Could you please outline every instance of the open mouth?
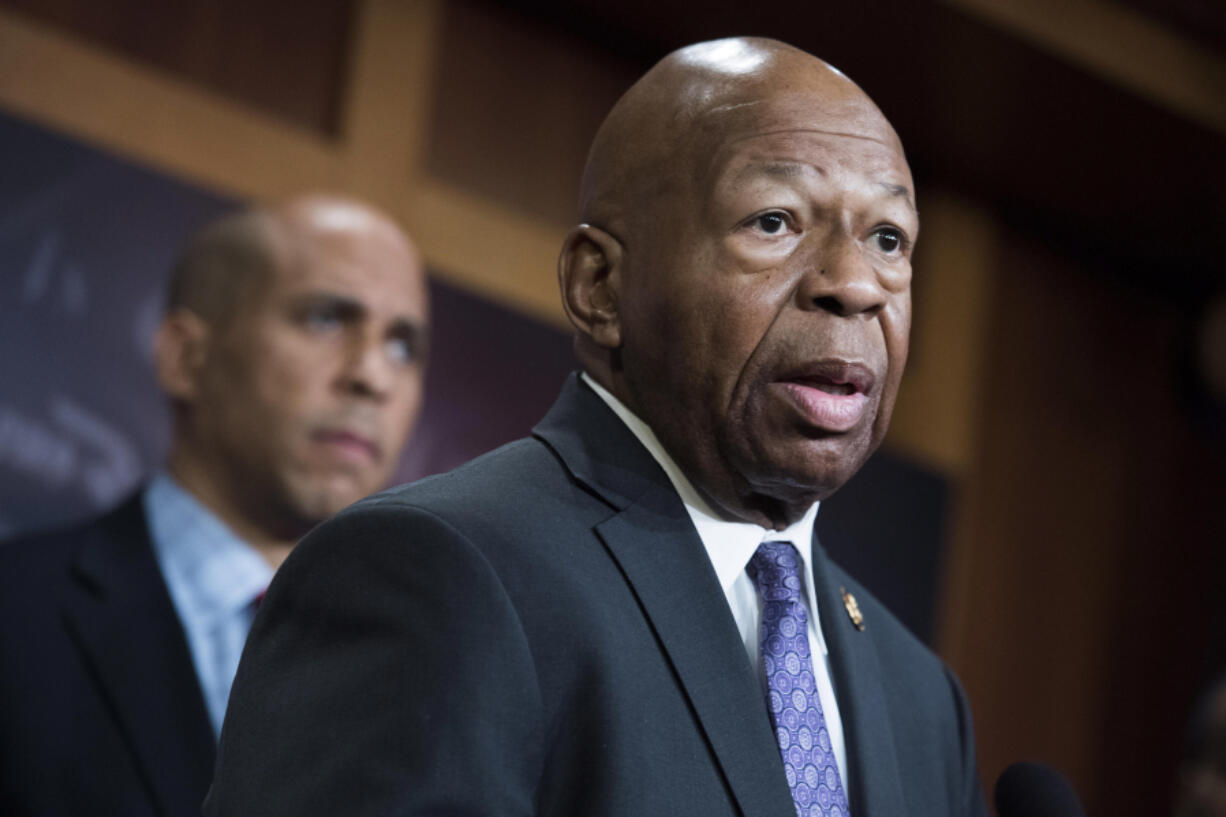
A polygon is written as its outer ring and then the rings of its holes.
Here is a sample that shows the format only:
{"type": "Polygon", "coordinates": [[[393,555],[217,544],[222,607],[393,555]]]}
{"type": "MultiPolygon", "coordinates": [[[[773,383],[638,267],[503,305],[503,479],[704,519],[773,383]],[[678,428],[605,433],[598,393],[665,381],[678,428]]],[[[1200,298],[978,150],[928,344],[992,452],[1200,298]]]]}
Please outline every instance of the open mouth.
{"type": "Polygon", "coordinates": [[[781,381],[793,383],[834,395],[848,395],[856,393],[867,393],[871,391],[875,381],[874,373],[864,364],[837,359],[826,359],[807,364],[792,371],[782,377],[781,381]]]}
{"type": "Polygon", "coordinates": [[[793,381],[801,385],[816,389],[825,393],[833,395],[850,395],[856,393],[856,387],[850,383],[837,383],[815,378],[806,378],[793,381]]]}
{"type": "Polygon", "coordinates": [[[780,379],[777,383],[793,407],[798,411],[807,425],[822,431],[837,432],[849,431],[860,423],[869,407],[868,394],[876,381],[871,370],[861,364],[838,360],[824,360],[809,365],[780,379]]]}

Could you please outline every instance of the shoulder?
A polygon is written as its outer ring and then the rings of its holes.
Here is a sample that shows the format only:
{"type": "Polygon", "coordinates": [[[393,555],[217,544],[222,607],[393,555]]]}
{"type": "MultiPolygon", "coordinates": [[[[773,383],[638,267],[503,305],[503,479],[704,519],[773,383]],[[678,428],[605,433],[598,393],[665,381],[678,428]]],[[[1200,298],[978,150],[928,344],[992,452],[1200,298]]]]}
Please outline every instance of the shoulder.
{"type": "Polygon", "coordinates": [[[864,631],[873,645],[891,707],[895,710],[897,722],[929,734],[941,734],[951,743],[964,743],[970,736],[970,711],[961,684],[952,669],[926,644],[901,622],[867,588],[837,565],[832,563],[831,571],[840,590],[844,589],[854,598],[863,619],[864,631]]]}
{"type": "MultiPolygon", "coordinates": [[[[910,710],[910,716],[921,720],[929,718],[945,727],[960,727],[965,714],[966,703],[961,686],[952,670],[931,648],[913,633],[867,588],[836,564],[831,563],[832,575],[840,592],[846,591],[851,600],[838,599],[839,608],[854,603],[863,619],[864,631],[872,644],[884,678],[889,679],[905,679],[906,683],[891,691],[901,707],[910,710]]],[[[843,614],[842,619],[847,620],[850,614],[843,614]]]]}
{"type": "Polygon", "coordinates": [[[76,573],[85,582],[95,574],[113,566],[120,567],[131,564],[155,563],[139,495],[135,495],[103,515],[65,527],[25,535],[0,543],[0,608],[15,604],[26,605],[54,600],[65,580],[76,573]]]}
{"type": "MultiPolygon", "coordinates": [[[[910,779],[923,781],[923,797],[941,796],[943,805],[931,813],[985,814],[979,789],[973,726],[967,698],[953,671],[924,643],[906,628],[871,592],[836,565],[830,569],[835,587],[852,595],[863,619],[864,630],[848,634],[844,644],[868,644],[872,660],[855,660],[864,675],[850,680],[851,695],[863,684],[880,685],[880,709],[872,717],[887,717],[893,744],[898,747],[925,747],[925,751],[897,759],[911,768],[910,779]]],[[[833,626],[850,626],[848,614],[833,626]]]]}
{"type": "Polygon", "coordinates": [[[904,624],[866,587],[837,564],[832,562],[832,571],[841,593],[845,590],[849,600],[840,598],[840,604],[845,606],[854,602],[863,620],[866,631],[871,631],[874,640],[884,657],[930,669],[939,668],[940,661],[930,648],[904,624]]]}
{"type": "Polygon", "coordinates": [[[354,504],[315,529],[293,549],[268,594],[271,599],[278,584],[292,584],[303,592],[321,593],[344,600],[347,586],[385,583],[435,596],[443,583],[460,582],[492,596],[519,600],[536,599],[545,587],[571,582],[604,566],[609,556],[593,529],[618,511],[576,479],[549,446],[536,439],[523,439],[478,458],[450,472],[382,492],[354,504]],[[422,586],[420,578],[433,575],[436,586],[422,586]]]}
{"type": "Polygon", "coordinates": [[[444,537],[450,536],[492,545],[532,538],[541,527],[564,528],[594,513],[607,513],[607,506],[581,486],[547,445],[530,438],[517,441],[473,460],[452,471],[385,491],[360,501],[317,530],[321,533],[360,525],[372,534],[400,535],[409,530],[444,537]]]}
{"type": "Polygon", "coordinates": [[[15,539],[0,543],[0,586],[6,592],[22,593],[23,589],[32,592],[37,590],[36,583],[53,575],[63,573],[83,547],[104,538],[104,526],[101,517],[68,527],[23,535],[15,539]]]}
{"type": "Polygon", "coordinates": [[[501,513],[526,497],[539,495],[542,491],[570,481],[567,470],[550,448],[536,438],[524,438],[505,445],[472,460],[451,471],[387,490],[358,503],[354,508],[393,507],[397,506],[431,508],[443,516],[461,510],[466,514],[474,512],[501,513]]]}
{"type": "Polygon", "coordinates": [[[832,572],[841,592],[844,588],[852,601],[839,600],[840,607],[853,603],[859,608],[866,630],[872,637],[881,665],[886,674],[903,673],[894,677],[906,677],[915,693],[949,699],[952,682],[957,684],[953,674],[936,653],[892,613],[871,591],[836,564],[832,564],[832,572]]]}
{"type": "Polygon", "coordinates": [[[314,529],[292,552],[285,567],[305,561],[349,561],[355,559],[381,559],[377,552],[390,549],[396,556],[412,551],[416,558],[432,559],[438,547],[451,543],[460,547],[475,542],[487,547],[493,542],[518,538],[511,531],[524,524],[524,519],[539,519],[550,511],[543,507],[565,492],[568,479],[565,470],[545,445],[533,439],[522,439],[488,453],[446,473],[385,490],[357,502],[314,529]]]}

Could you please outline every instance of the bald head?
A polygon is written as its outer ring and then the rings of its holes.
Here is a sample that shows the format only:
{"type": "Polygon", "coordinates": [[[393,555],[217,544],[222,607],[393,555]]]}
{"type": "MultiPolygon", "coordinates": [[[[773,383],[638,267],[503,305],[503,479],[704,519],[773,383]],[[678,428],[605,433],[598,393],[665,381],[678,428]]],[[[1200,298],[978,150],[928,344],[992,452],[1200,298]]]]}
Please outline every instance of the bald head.
{"type": "Polygon", "coordinates": [[[840,71],[810,54],[774,39],[745,37],[698,43],[670,53],[630,88],[609,113],[594,139],[581,183],[579,221],[600,225],[620,234],[644,202],[678,191],[706,169],[712,150],[742,131],[768,129],[772,101],[795,98],[808,108],[817,107],[829,127],[854,131],[902,148],[891,126],[868,96],[840,71]]]}

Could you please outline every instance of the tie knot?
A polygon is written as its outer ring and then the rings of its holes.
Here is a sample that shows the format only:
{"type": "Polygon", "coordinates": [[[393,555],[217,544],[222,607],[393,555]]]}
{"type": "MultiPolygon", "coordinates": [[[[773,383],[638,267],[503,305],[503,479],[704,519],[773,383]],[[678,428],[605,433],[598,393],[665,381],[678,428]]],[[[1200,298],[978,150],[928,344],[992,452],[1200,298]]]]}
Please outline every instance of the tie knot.
{"type": "Polygon", "coordinates": [[[801,560],[794,546],[789,541],[768,541],[761,544],[751,559],[747,568],[747,572],[762,594],[765,601],[800,601],[803,585],[801,577],[801,560]]]}

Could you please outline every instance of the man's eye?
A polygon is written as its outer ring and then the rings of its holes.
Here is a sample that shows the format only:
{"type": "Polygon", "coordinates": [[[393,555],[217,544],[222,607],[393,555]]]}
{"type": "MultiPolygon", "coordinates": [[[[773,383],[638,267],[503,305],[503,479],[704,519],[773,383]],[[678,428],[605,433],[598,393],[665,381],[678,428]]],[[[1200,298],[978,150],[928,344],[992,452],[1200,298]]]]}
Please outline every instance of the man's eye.
{"type": "Polygon", "coordinates": [[[308,311],[304,316],[304,324],[310,331],[323,332],[331,331],[340,327],[342,323],[341,317],[337,310],[329,308],[320,308],[308,311]]]}
{"type": "Polygon", "coordinates": [[[753,224],[764,233],[771,235],[775,235],[785,231],[788,227],[788,221],[787,217],[784,213],[776,212],[769,212],[758,216],[754,219],[753,224]]]}
{"type": "Polygon", "coordinates": [[[406,338],[390,338],[385,343],[385,347],[389,358],[398,363],[407,364],[415,360],[417,356],[417,351],[415,343],[411,340],[406,338]]]}
{"type": "Polygon", "coordinates": [[[877,249],[888,254],[892,254],[904,248],[906,244],[905,237],[901,230],[890,227],[878,227],[872,234],[871,238],[877,249]]]}

